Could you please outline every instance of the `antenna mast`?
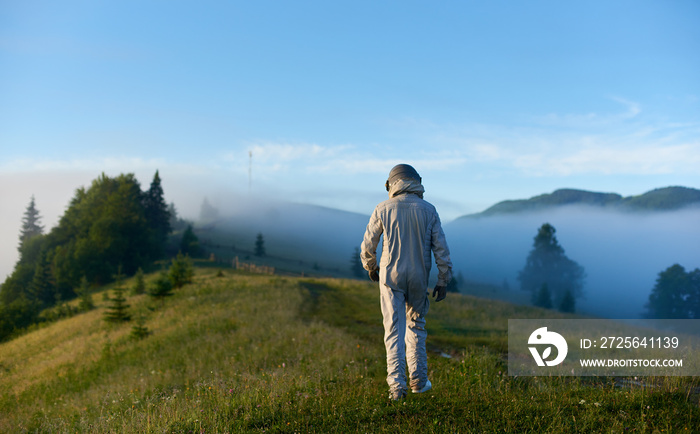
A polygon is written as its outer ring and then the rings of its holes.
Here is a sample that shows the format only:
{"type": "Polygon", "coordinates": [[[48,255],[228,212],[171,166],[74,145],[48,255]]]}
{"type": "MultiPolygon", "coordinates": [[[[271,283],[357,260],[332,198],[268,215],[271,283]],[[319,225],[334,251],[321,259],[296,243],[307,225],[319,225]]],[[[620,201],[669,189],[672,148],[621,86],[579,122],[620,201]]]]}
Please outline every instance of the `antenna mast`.
{"type": "Polygon", "coordinates": [[[252,189],[252,151],[249,151],[249,194],[251,193],[252,189]]]}

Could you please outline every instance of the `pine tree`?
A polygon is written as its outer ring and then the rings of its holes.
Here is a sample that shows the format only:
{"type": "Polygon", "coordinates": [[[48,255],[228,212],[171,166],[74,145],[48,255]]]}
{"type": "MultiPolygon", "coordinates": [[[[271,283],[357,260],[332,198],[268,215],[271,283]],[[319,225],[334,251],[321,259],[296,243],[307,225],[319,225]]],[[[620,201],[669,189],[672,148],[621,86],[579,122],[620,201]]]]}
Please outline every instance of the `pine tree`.
{"type": "Polygon", "coordinates": [[[180,245],[180,252],[191,257],[199,257],[201,253],[201,249],[198,238],[194,233],[192,225],[190,223],[183,234],[182,239],[180,245]]]}
{"type": "Polygon", "coordinates": [[[510,286],[508,281],[505,277],[502,284],[502,286],[501,286],[504,291],[510,291],[510,286]]]}
{"type": "Polygon", "coordinates": [[[534,302],[535,306],[541,307],[547,309],[552,309],[552,298],[547,284],[545,282],[537,292],[534,302]]]}
{"type": "Polygon", "coordinates": [[[87,278],[84,275],[81,279],[81,285],[74,291],[78,296],[80,300],[79,302],[78,309],[83,312],[91,310],[95,307],[90,288],[87,278]]]}
{"type": "Polygon", "coordinates": [[[159,258],[163,256],[168,235],[172,231],[170,211],[165,199],[158,170],[156,172],[149,189],[144,195],[143,201],[145,217],[152,232],[153,252],[154,257],[159,258]]]}
{"type": "Polygon", "coordinates": [[[131,317],[128,312],[129,306],[124,295],[123,276],[121,273],[121,267],[119,267],[119,271],[115,277],[114,297],[108,299],[110,303],[104,316],[105,321],[114,323],[130,321],[131,317]]]}
{"type": "Polygon", "coordinates": [[[177,257],[172,262],[169,272],[169,276],[173,286],[176,288],[180,288],[186,284],[191,283],[194,275],[194,270],[192,262],[188,256],[178,253],[177,257]]]}
{"type": "Polygon", "coordinates": [[[261,257],[266,256],[266,252],[265,248],[263,235],[262,233],[258,233],[256,239],[254,252],[255,256],[261,257]]]}
{"type": "Polygon", "coordinates": [[[165,298],[174,295],[173,290],[173,285],[168,273],[163,269],[148,291],[148,295],[155,299],[160,301],[162,305],[165,298]]]}
{"type": "Polygon", "coordinates": [[[349,263],[351,264],[350,269],[352,275],[358,278],[363,278],[366,274],[361,262],[360,256],[361,252],[359,247],[355,247],[349,263]]]}
{"type": "Polygon", "coordinates": [[[187,227],[187,222],[183,219],[179,217],[174,203],[172,202],[168,205],[168,210],[170,218],[170,226],[172,231],[178,231],[183,230],[187,227]]]}
{"type": "Polygon", "coordinates": [[[700,269],[696,267],[696,269],[688,273],[688,277],[690,282],[690,294],[688,298],[688,302],[690,313],[690,317],[694,319],[700,319],[700,269]]]}
{"type": "Polygon", "coordinates": [[[585,271],[580,265],[566,256],[564,250],[559,244],[555,235],[556,229],[548,223],[544,223],[539,229],[534,241],[533,248],[527,258],[525,266],[519,273],[518,278],[521,285],[521,289],[532,293],[533,303],[537,298],[543,284],[547,284],[553,305],[560,305],[566,291],[569,290],[575,298],[582,295],[585,276],[585,271]]]}
{"type": "Polygon", "coordinates": [[[214,221],[219,218],[219,210],[209,203],[208,199],[205,197],[201,206],[200,213],[200,221],[206,223],[214,221]]]}
{"type": "Polygon", "coordinates": [[[22,219],[22,225],[19,237],[20,241],[18,249],[21,253],[26,242],[35,236],[43,234],[43,227],[40,223],[41,217],[38,210],[36,209],[34,196],[32,196],[22,219]]]}
{"type": "Polygon", "coordinates": [[[559,306],[559,311],[569,313],[575,313],[575,305],[576,301],[571,291],[567,289],[559,306]]]}
{"type": "Polygon", "coordinates": [[[136,273],[135,276],[135,281],[134,285],[132,289],[132,294],[137,295],[145,293],[145,286],[144,273],[142,268],[139,268],[136,273]]]}
{"type": "Polygon", "coordinates": [[[454,293],[459,293],[460,291],[460,282],[456,275],[454,276],[447,285],[446,290],[447,292],[454,293]]]}
{"type": "Polygon", "coordinates": [[[686,319],[692,319],[700,317],[700,313],[697,309],[700,296],[700,270],[697,269],[691,272],[686,272],[685,268],[679,264],[675,264],[658,274],[656,283],[649,296],[647,306],[647,316],[651,318],[686,319]]]}
{"type": "Polygon", "coordinates": [[[56,301],[57,292],[54,284],[49,261],[45,252],[42,252],[37,262],[32,280],[29,287],[29,292],[31,299],[37,301],[41,307],[48,307],[53,305],[56,301]]]}
{"type": "Polygon", "coordinates": [[[144,315],[140,315],[136,321],[135,325],[133,325],[130,335],[133,339],[137,339],[138,340],[143,339],[151,333],[145,325],[145,319],[144,315]]]}

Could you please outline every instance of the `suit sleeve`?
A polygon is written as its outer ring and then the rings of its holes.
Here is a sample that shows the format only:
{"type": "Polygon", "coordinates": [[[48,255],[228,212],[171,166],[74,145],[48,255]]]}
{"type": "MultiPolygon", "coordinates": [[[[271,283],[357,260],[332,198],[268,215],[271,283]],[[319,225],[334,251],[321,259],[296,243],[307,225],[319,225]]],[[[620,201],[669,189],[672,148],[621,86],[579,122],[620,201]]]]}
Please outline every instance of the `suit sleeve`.
{"type": "Polygon", "coordinates": [[[383,232],[383,226],[377,210],[375,209],[370,219],[366,229],[361,247],[361,259],[363,267],[368,271],[371,271],[378,268],[376,251],[381,236],[383,232]]]}
{"type": "Polygon", "coordinates": [[[436,221],[432,228],[431,246],[435,259],[438,270],[438,277],[437,286],[446,286],[452,280],[452,265],[450,257],[450,253],[441,224],[439,217],[436,214],[436,221]]]}

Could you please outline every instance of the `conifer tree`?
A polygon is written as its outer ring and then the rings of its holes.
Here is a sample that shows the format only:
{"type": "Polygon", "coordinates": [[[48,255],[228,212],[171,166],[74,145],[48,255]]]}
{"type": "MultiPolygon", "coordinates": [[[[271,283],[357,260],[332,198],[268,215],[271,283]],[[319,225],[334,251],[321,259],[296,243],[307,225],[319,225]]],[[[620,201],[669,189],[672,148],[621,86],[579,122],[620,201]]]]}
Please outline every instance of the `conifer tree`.
{"type": "Polygon", "coordinates": [[[534,302],[535,306],[541,307],[547,309],[552,309],[552,298],[547,283],[543,283],[537,293],[534,302]]]}
{"type": "Polygon", "coordinates": [[[198,238],[194,232],[191,224],[187,226],[187,227],[183,234],[183,236],[180,245],[180,252],[191,257],[199,257],[201,253],[201,250],[198,238]]]}
{"type": "Polygon", "coordinates": [[[688,277],[690,282],[690,293],[688,298],[688,302],[690,314],[689,316],[694,319],[700,319],[700,269],[696,267],[696,269],[688,273],[688,277]]]}
{"type": "Polygon", "coordinates": [[[462,282],[459,274],[454,276],[453,277],[447,285],[446,290],[448,292],[455,293],[459,293],[460,291],[460,287],[462,282]]]}
{"type": "Polygon", "coordinates": [[[350,261],[351,267],[351,271],[352,275],[358,278],[363,278],[366,273],[362,265],[360,257],[360,247],[355,247],[353,254],[350,261]]]}
{"type": "Polygon", "coordinates": [[[569,313],[575,313],[575,305],[576,301],[571,291],[567,289],[559,306],[559,311],[569,313]]]}
{"type": "Polygon", "coordinates": [[[176,288],[180,288],[186,284],[191,283],[194,275],[194,270],[192,262],[188,256],[178,253],[177,257],[172,262],[169,272],[169,276],[173,286],[176,288]]]}
{"type": "Polygon", "coordinates": [[[21,252],[27,241],[35,236],[43,234],[43,227],[40,223],[41,217],[38,210],[36,208],[34,195],[32,197],[22,219],[22,225],[19,238],[21,240],[17,249],[21,252]]]}
{"type": "Polygon", "coordinates": [[[129,306],[124,294],[123,279],[124,276],[121,273],[121,267],[119,267],[119,271],[115,277],[114,292],[114,297],[109,298],[110,303],[105,314],[104,321],[115,323],[130,321],[131,317],[128,312],[129,306]]]}
{"type": "Polygon", "coordinates": [[[679,264],[674,264],[658,274],[656,283],[650,294],[648,299],[646,316],[651,318],[700,319],[700,269],[688,272],[679,264]]]}
{"type": "Polygon", "coordinates": [[[525,266],[519,273],[518,278],[521,285],[521,289],[532,293],[533,302],[536,302],[543,284],[546,284],[551,297],[552,305],[559,306],[567,290],[571,291],[572,295],[576,298],[582,295],[585,276],[585,271],[580,265],[566,256],[563,248],[559,244],[555,235],[556,229],[548,223],[544,223],[539,229],[534,239],[534,245],[527,258],[525,266]]]}
{"type": "Polygon", "coordinates": [[[159,258],[163,256],[168,235],[172,231],[170,211],[168,206],[164,198],[164,193],[161,184],[161,179],[157,170],[148,191],[145,192],[143,201],[145,217],[152,232],[153,253],[154,257],[159,258]]]}
{"type": "Polygon", "coordinates": [[[142,339],[146,337],[151,333],[145,325],[145,316],[140,314],[132,328],[130,335],[133,339],[142,339]]]}
{"type": "Polygon", "coordinates": [[[501,286],[504,291],[508,291],[510,290],[510,286],[508,281],[505,277],[501,286]]]}
{"type": "Polygon", "coordinates": [[[56,291],[51,272],[50,264],[48,260],[45,252],[42,252],[37,262],[32,280],[29,287],[29,292],[31,299],[37,301],[41,307],[46,307],[53,305],[56,301],[56,291]]]}
{"type": "Polygon", "coordinates": [[[209,223],[218,219],[219,215],[219,210],[209,203],[208,199],[205,197],[201,206],[200,213],[200,221],[205,223],[209,223]]]}
{"type": "Polygon", "coordinates": [[[265,248],[263,235],[262,233],[258,233],[256,239],[254,252],[255,256],[261,257],[266,256],[266,252],[265,248]]]}
{"type": "Polygon", "coordinates": [[[91,310],[95,307],[88,280],[85,276],[83,276],[79,287],[74,291],[78,296],[80,300],[79,302],[78,309],[83,312],[91,310]]]}
{"type": "Polygon", "coordinates": [[[162,270],[158,277],[148,291],[148,295],[159,301],[163,304],[165,298],[174,295],[173,290],[173,285],[169,275],[165,270],[162,270]]]}
{"type": "MultiPolygon", "coordinates": [[[[19,252],[22,259],[25,259],[25,252],[29,243],[29,241],[44,233],[44,226],[40,225],[41,217],[39,214],[39,210],[36,209],[36,204],[34,200],[34,196],[32,196],[22,218],[22,227],[19,234],[19,243],[16,248],[19,252]]],[[[34,258],[32,261],[36,260],[37,249],[35,247],[34,258]]]]}
{"type": "Polygon", "coordinates": [[[137,295],[145,293],[145,285],[144,274],[143,269],[139,267],[135,275],[135,281],[134,285],[132,289],[132,294],[137,295]]]}
{"type": "Polygon", "coordinates": [[[168,205],[168,210],[170,218],[170,226],[172,231],[178,231],[183,230],[187,227],[187,222],[183,219],[179,217],[174,203],[172,202],[168,205]]]}

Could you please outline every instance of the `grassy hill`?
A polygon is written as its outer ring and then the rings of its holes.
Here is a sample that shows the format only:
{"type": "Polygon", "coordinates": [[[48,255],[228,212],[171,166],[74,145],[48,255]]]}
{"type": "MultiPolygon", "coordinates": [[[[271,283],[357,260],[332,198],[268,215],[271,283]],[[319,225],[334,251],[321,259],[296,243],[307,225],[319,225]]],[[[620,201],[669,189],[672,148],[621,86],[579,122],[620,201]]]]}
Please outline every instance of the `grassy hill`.
{"type": "Polygon", "coordinates": [[[128,297],[132,316],[143,316],[150,335],[140,340],[129,337],[134,322],[111,326],[102,320],[105,302],[96,294],[98,309],[47,325],[0,345],[0,432],[324,432],[693,432],[700,422],[696,379],[670,378],[652,379],[623,387],[614,379],[509,377],[506,371],[507,319],[560,316],[552,312],[450,293],[449,301],[432,305],[428,318],[429,374],[435,390],[394,404],[387,399],[381,319],[376,284],[362,281],[253,275],[211,268],[198,270],[193,283],[183,287],[161,305],[142,295],[128,297]]]}

